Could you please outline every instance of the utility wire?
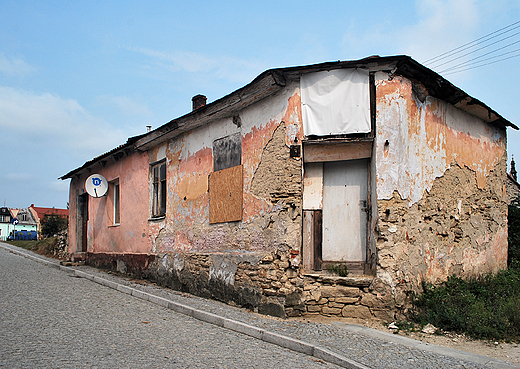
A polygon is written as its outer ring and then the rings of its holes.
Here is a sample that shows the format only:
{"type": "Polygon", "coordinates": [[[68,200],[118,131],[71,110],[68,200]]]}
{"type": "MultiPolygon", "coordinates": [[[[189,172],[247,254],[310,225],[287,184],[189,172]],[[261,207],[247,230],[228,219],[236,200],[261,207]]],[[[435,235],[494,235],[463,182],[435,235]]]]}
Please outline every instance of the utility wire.
{"type": "Polygon", "coordinates": [[[516,55],[496,61],[495,61],[491,63],[480,64],[497,58],[512,54],[519,53],[520,49],[517,49],[512,51],[498,55],[488,58],[485,59],[475,63],[462,63],[457,66],[455,66],[440,72],[439,73],[453,74],[463,70],[468,70],[466,69],[462,69],[474,64],[479,64],[476,66],[481,66],[491,64],[500,61],[509,59],[520,56],[520,54],[516,55]]]}
{"type": "Polygon", "coordinates": [[[520,20],[514,23],[500,29],[491,33],[481,37],[475,40],[458,47],[423,62],[426,65],[438,60],[439,59],[444,59],[449,57],[453,54],[456,54],[465,50],[471,47],[470,45],[483,43],[489,40],[497,37],[501,35],[509,32],[520,27],[520,20]],[[503,32],[498,35],[494,36],[490,38],[489,36],[491,36],[502,31],[515,26],[516,24],[517,26],[507,31],[503,32]]]}
{"type": "MultiPolygon", "coordinates": [[[[513,45],[520,43],[520,39],[519,41],[514,42],[494,50],[476,57],[464,62],[454,66],[448,68],[440,72],[441,73],[445,72],[465,64],[470,64],[473,62],[486,56],[507,48],[513,45]]],[[[461,58],[456,58],[451,61],[444,63],[438,66],[446,65],[444,64],[450,63],[461,58]]],[[[466,54],[465,56],[469,55],[470,54],[466,54]]]]}
{"type": "MultiPolygon", "coordinates": [[[[519,28],[520,28],[520,20],[509,25],[449,51],[427,60],[423,64],[435,64],[429,68],[437,68],[454,62],[504,41],[519,35],[520,31],[507,36],[459,56],[456,56],[465,51],[476,47],[480,45],[507,34],[519,28]]],[[[497,55],[492,56],[482,60],[478,60],[487,56],[510,47],[520,42],[519,40],[483,54],[469,59],[454,66],[448,67],[438,73],[446,73],[447,75],[461,72],[487,65],[514,58],[519,57],[520,55],[514,55],[498,60],[490,61],[504,56],[513,54],[520,50],[518,49],[497,55]],[[487,60],[491,62],[486,63],[487,60]]]]}
{"type": "MultiPolygon", "coordinates": [[[[514,34],[502,39],[490,44],[484,46],[472,51],[444,62],[440,64],[432,66],[432,68],[437,68],[444,65],[448,64],[472,54],[489,47],[495,45],[500,42],[513,37],[520,34],[520,32],[518,32],[514,34]]],[[[518,41],[509,44],[503,47],[489,53],[492,53],[515,44],[519,42],[520,41],[518,41]]],[[[488,54],[490,54],[488,53],[483,55],[484,56],[488,54]]]]}
{"type": "Polygon", "coordinates": [[[464,69],[456,71],[449,72],[444,75],[449,75],[457,73],[462,72],[480,67],[488,65],[493,64],[506,60],[514,58],[520,56],[520,53],[519,55],[513,56],[507,58],[501,59],[496,61],[478,65],[464,69]]]}

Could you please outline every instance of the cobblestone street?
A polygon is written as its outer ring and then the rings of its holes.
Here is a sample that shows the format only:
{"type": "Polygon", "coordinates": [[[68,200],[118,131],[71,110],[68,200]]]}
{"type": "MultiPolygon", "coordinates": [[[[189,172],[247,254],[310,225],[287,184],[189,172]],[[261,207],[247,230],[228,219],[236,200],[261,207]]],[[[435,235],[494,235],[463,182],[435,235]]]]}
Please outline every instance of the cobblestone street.
{"type": "Polygon", "coordinates": [[[356,325],[338,322],[326,323],[277,319],[259,315],[212,300],[208,300],[148,283],[107,273],[88,266],[60,266],[58,261],[0,242],[0,311],[2,318],[0,325],[0,368],[31,368],[35,367],[56,368],[168,368],[338,368],[333,363],[352,369],[380,368],[385,369],[518,368],[518,365],[484,356],[434,345],[356,325]]]}
{"type": "Polygon", "coordinates": [[[2,316],[0,324],[0,368],[33,368],[37,367],[54,368],[161,368],[170,367],[181,368],[282,368],[331,368],[335,366],[306,355],[300,354],[241,334],[190,318],[153,304],[72,275],[68,273],[13,254],[0,248],[0,312],[2,316]]]}

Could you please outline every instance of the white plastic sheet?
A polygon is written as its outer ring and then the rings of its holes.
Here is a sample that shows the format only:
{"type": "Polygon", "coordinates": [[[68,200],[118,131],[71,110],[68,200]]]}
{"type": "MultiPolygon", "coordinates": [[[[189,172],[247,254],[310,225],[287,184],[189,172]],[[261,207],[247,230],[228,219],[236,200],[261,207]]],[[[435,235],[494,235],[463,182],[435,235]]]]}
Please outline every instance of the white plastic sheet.
{"type": "Polygon", "coordinates": [[[367,133],[371,131],[370,114],[369,81],[369,74],[367,70],[350,68],[352,69],[339,69],[306,74],[301,76],[300,81],[304,132],[306,136],[314,135],[321,136],[357,133],[367,133]]]}

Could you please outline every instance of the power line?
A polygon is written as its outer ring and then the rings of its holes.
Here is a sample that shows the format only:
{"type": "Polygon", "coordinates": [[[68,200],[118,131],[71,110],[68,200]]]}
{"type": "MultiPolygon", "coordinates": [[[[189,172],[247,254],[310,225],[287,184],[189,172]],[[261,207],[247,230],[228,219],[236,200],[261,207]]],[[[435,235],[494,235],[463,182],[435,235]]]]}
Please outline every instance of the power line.
{"type": "MultiPolygon", "coordinates": [[[[520,32],[508,35],[462,55],[457,55],[465,51],[476,47],[497,38],[505,35],[519,28],[520,28],[520,20],[509,25],[449,51],[427,60],[423,64],[435,64],[429,68],[438,68],[469,56],[516,36],[520,35],[520,32]]],[[[478,56],[473,57],[456,65],[447,68],[438,73],[443,73],[452,74],[461,72],[487,65],[514,58],[519,57],[520,55],[514,55],[498,60],[490,61],[500,57],[513,54],[520,50],[518,49],[497,55],[481,60],[482,58],[508,48],[516,44],[520,43],[520,40],[518,40],[478,56]],[[486,63],[486,60],[491,62],[486,63]]]]}
{"type": "Polygon", "coordinates": [[[468,67],[468,68],[456,71],[449,72],[444,75],[449,75],[457,73],[462,72],[480,67],[488,65],[493,64],[506,60],[518,57],[520,56],[520,53],[519,55],[513,56],[495,61],[493,62],[477,65],[473,67],[468,67]]]}
{"type": "Polygon", "coordinates": [[[496,36],[489,38],[491,36],[497,33],[512,27],[520,23],[520,20],[514,23],[500,29],[491,33],[481,37],[475,40],[458,47],[423,62],[423,64],[428,64],[433,62],[434,60],[447,58],[451,56],[451,54],[455,54],[459,52],[463,51],[472,46],[469,45],[478,44],[482,43],[499,36],[505,33],[507,33],[515,29],[520,27],[520,25],[510,30],[503,32],[496,36]]]}
{"type": "MultiPolygon", "coordinates": [[[[513,37],[520,34],[520,32],[518,32],[514,34],[497,41],[494,42],[477,49],[465,54],[452,59],[437,65],[431,67],[433,68],[437,68],[444,65],[448,64],[456,60],[458,60],[464,57],[472,54],[479,51],[487,48],[491,46],[495,45],[500,42],[513,37]]],[[[496,50],[497,51],[504,48],[508,47],[514,44],[518,43],[519,42],[514,42],[496,50]]],[[[484,54],[484,56],[486,55],[488,54],[484,54]]],[[[495,51],[490,52],[491,53],[495,51]]]]}
{"type": "MultiPolygon", "coordinates": [[[[451,67],[440,72],[441,73],[448,71],[461,65],[467,64],[471,64],[473,62],[486,56],[507,48],[513,45],[520,43],[520,39],[519,41],[514,42],[507,45],[494,50],[476,57],[464,62],[457,65],[451,67]]],[[[452,62],[461,58],[457,58],[442,64],[438,66],[438,67],[452,62]]]]}

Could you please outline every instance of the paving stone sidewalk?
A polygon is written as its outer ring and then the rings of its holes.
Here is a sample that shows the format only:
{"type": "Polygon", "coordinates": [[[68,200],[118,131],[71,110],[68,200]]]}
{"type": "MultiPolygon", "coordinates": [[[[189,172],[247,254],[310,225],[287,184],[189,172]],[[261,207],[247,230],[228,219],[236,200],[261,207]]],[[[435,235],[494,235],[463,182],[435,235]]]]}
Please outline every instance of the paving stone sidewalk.
{"type": "Polygon", "coordinates": [[[86,266],[61,266],[59,262],[1,242],[0,247],[7,249],[19,255],[27,257],[87,279],[163,306],[206,322],[218,325],[269,342],[348,368],[520,368],[505,361],[424,343],[404,337],[394,335],[355,325],[340,323],[321,323],[301,321],[290,321],[262,316],[212,300],[208,300],[157,286],[152,284],[123,277],[86,266]]]}

